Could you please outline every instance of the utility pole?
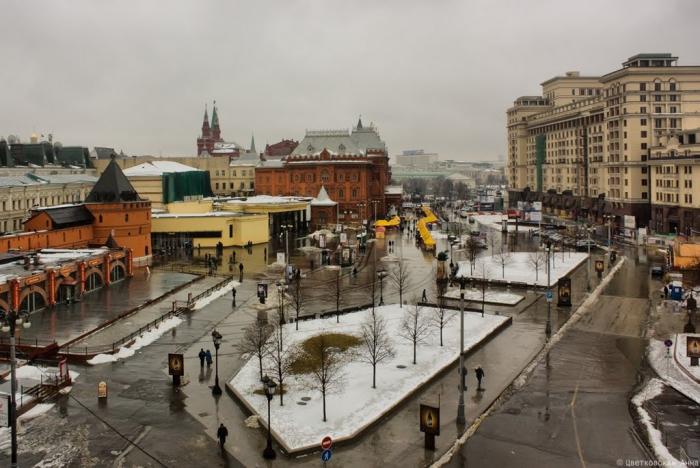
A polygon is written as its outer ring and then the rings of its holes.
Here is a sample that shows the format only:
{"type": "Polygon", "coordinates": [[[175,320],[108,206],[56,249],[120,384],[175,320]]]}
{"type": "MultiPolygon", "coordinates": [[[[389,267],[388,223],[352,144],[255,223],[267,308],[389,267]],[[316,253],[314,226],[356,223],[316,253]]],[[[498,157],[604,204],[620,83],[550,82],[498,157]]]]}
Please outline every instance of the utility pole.
{"type": "Polygon", "coordinates": [[[588,259],[587,266],[587,289],[590,293],[591,287],[591,280],[590,282],[591,274],[591,245],[590,228],[586,224],[587,238],[588,259]]]}
{"type": "Polygon", "coordinates": [[[551,248],[551,244],[549,241],[546,246],[547,256],[547,288],[548,286],[547,295],[548,293],[547,302],[547,319],[545,332],[548,339],[551,335],[551,299],[548,295],[552,293],[551,290],[551,267],[550,262],[551,248]]]}

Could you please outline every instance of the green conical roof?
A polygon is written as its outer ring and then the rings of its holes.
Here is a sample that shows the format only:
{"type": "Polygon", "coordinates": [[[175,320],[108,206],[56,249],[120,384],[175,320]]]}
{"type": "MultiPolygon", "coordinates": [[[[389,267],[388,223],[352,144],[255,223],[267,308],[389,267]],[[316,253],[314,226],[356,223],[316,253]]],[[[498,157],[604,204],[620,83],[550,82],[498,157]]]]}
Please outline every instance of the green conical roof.
{"type": "Polygon", "coordinates": [[[216,104],[215,103],[213,107],[212,118],[212,124],[211,124],[213,128],[218,127],[219,125],[218,115],[217,110],[216,104]]]}

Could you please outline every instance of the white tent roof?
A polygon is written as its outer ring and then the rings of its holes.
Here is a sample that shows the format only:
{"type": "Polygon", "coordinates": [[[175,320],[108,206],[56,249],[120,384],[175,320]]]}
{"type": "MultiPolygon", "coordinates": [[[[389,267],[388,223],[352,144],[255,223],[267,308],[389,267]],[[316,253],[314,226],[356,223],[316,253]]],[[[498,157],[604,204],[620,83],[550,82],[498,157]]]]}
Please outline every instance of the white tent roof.
{"type": "Polygon", "coordinates": [[[337,204],[335,201],[331,200],[323,184],[316,198],[312,199],[311,204],[313,206],[336,206],[337,204]]]}
{"type": "Polygon", "coordinates": [[[199,169],[176,162],[170,161],[150,161],[145,163],[122,170],[127,177],[140,176],[160,176],[164,173],[171,173],[182,172],[199,171],[199,169]]]}

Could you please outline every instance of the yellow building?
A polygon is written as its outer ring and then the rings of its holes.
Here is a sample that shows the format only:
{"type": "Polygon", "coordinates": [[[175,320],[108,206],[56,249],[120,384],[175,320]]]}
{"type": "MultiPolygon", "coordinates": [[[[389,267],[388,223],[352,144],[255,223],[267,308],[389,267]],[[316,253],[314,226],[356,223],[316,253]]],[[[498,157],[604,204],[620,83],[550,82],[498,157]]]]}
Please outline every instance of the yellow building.
{"type": "Polygon", "coordinates": [[[268,218],[267,214],[228,211],[214,211],[213,200],[203,200],[169,203],[163,212],[154,212],[152,216],[152,241],[154,249],[173,248],[182,248],[189,244],[196,248],[214,248],[220,242],[224,247],[243,246],[250,242],[254,244],[267,243],[269,239],[268,218]]]}
{"type": "MultiPolygon", "coordinates": [[[[611,216],[618,227],[648,226],[666,231],[671,225],[650,220],[657,200],[650,175],[651,157],[657,147],[665,146],[669,136],[700,127],[700,66],[677,65],[678,58],[666,53],[636,54],[623,63],[621,68],[601,76],[583,76],[574,71],[542,82],[542,96],[526,96],[518,98],[507,112],[508,147],[507,170],[510,202],[512,206],[518,201],[542,201],[546,211],[557,215],[602,222],[604,216],[611,216]]],[[[678,205],[684,198],[684,187],[667,187],[680,191],[677,203],[675,193],[672,202],[678,205]]],[[[671,203],[670,198],[666,196],[664,203],[671,203]]]]}

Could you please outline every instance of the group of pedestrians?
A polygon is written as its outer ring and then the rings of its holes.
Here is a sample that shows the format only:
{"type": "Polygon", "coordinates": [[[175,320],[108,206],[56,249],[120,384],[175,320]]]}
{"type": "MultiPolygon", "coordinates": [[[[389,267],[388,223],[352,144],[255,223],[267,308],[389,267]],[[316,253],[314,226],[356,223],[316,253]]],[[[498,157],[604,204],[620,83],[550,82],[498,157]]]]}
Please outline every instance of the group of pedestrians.
{"type": "Polygon", "coordinates": [[[213,362],[212,354],[211,354],[210,350],[206,350],[206,352],[202,347],[199,352],[198,355],[200,362],[200,367],[203,368],[206,361],[207,367],[208,368],[210,368],[213,362]]]}

